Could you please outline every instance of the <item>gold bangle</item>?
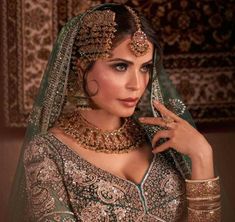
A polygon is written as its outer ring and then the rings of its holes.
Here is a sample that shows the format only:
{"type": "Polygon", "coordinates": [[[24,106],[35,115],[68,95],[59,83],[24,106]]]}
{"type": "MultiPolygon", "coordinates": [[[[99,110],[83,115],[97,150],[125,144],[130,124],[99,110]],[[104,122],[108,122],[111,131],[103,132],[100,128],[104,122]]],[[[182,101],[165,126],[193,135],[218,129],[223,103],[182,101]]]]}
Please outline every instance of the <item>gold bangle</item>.
{"type": "Polygon", "coordinates": [[[207,198],[207,199],[213,196],[217,196],[220,195],[220,190],[219,177],[216,177],[216,178],[204,180],[185,180],[186,182],[186,192],[187,198],[207,198]]]}
{"type": "Polygon", "coordinates": [[[217,207],[216,209],[210,210],[212,209],[200,210],[193,209],[189,207],[188,206],[188,210],[196,213],[205,213],[212,212],[213,214],[213,212],[221,210],[221,207],[217,207]]]}
{"type": "Polygon", "coordinates": [[[191,198],[193,197],[187,197],[186,196],[187,200],[192,201],[199,201],[206,200],[204,201],[210,200],[217,201],[215,200],[220,200],[221,195],[215,195],[215,196],[201,197],[197,197],[191,198]]]}
{"type": "Polygon", "coordinates": [[[220,207],[220,202],[216,201],[218,202],[194,202],[188,203],[188,207],[191,209],[198,210],[212,210],[216,209],[220,207]]]}
{"type": "Polygon", "coordinates": [[[184,180],[188,183],[192,183],[207,182],[219,180],[219,176],[217,176],[217,177],[209,179],[196,179],[194,180],[186,179],[184,180]]]}
{"type": "Polygon", "coordinates": [[[211,210],[196,210],[189,208],[188,209],[188,222],[197,222],[201,221],[212,222],[220,222],[221,220],[221,209],[219,206],[218,208],[211,210]]]}

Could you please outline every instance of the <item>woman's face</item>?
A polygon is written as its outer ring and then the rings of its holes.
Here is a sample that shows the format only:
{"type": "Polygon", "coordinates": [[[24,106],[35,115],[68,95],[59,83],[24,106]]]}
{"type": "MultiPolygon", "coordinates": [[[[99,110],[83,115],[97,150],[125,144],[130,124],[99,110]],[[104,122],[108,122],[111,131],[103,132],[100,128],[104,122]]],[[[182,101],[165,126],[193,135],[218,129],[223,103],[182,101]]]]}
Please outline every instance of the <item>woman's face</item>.
{"type": "Polygon", "coordinates": [[[88,74],[87,81],[87,86],[90,93],[97,93],[91,97],[92,100],[98,108],[103,110],[113,115],[120,117],[127,117],[132,115],[139,100],[143,94],[145,90],[149,80],[150,76],[150,72],[152,65],[153,50],[153,46],[149,41],[150,48],[147,53],[143,56],[137,57],[130,51],[128,45],[131,39],[129,37],[122,42],[116,47],[112,51],[111,57],[107,59],[101,59],[97,60],[88,74]]]}

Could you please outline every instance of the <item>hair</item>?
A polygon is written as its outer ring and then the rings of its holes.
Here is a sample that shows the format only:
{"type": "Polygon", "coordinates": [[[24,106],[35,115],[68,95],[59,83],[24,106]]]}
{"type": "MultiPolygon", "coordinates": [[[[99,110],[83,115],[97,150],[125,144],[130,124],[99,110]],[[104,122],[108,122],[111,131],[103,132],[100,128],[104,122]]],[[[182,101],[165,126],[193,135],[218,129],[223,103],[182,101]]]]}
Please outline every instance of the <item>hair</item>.
{"type": "MultiPolygon", "coordinates": [[[[136,23],[133,16],[127,9],[124,5],[114,5],[109,9],[116,13],[115,14],[115,21],[117,25],[115,27],[117,31],[115,32],[115,36],[112,42],[113,46],[113,47],[117,46],[119,42],[123,40],[127,35],[131,35],[135,32],[137,31],[136,23]]],[[[158,51],[160,48],[157,40],[156,37],[157,36],[155,30],[153,29],[151,24],[149,20],[148,20],[142,15],[137,11],[133,9],[138,16],[139,17],[142,31],[146,34],[148,39],[154,46],[158,51]]]]}
{"type": "MultiPolygon", "coordinates": [[[[100,6],[97,10],[108,10],[108,9],[114,12],[115,12],[115,20],[116,24],[115,29],[116,29],[115,36],[112,40],[112,49],[116,47],[120,42],[128,36],[131,35],[137,31],[136,23],[133,16],[123,4],[111,4],[109,5],[104,5],[100,6]]],[[[137,11],[133,9],[138,16],[140,21],[142,31],[146,34],[148,41],[152,43],[154,46],[154,50],[156,50],[158,54],[159,58],[157,65],[159,65],[162,59],[162,52],[159,44],[156,37],[156,32],[152,27],[151,23],[142,15],[137,11]]],[[[85,93],[90,97],[90,96],[94,96],[96,94],[91,95],[91,94],[92,93],[88,92],[87,83],[87,76],[94,65],[96,61],[92,61],[87,67],[84,71],[83,80],[83,88],[85,93]]],[[[150,80],[152,76],[150,74],[150,80]]]]}

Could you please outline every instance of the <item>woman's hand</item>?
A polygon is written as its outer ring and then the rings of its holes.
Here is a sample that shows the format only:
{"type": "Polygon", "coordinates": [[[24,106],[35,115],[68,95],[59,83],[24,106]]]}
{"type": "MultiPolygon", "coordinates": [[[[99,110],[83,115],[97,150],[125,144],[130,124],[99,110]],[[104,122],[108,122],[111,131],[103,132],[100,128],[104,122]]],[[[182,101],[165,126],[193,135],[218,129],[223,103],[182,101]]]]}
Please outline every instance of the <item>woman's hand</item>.
{"type": "Polygon", "coordinates": [[[162,104],[158,102],[154,102],[155,108],[162,114],[163,118],[157,117],[142,117],[138,120],[142,123],[145,124],[157,125],[165,128],[165,130],[161,130],[157,132],[154,136],[152,140],[153,152],[156,153],[161,152],[170,148],[173,148],[179,152],[189,156],[192,161],[192,177],[195,177],[197,179],[202,179],[206,177],[205,179],[213,177],[213,155],[212,149],[210,145],[207,141],[202,134],[201,134],[193,127],[189,123],[178,116],[169,110],[162,104]],[[162,138],[167,138],[168,140],[162,144],[158,146],[156,146],[157,141],[162,138]],[[207,172],[201,172],[206,171],[207,172]]]}

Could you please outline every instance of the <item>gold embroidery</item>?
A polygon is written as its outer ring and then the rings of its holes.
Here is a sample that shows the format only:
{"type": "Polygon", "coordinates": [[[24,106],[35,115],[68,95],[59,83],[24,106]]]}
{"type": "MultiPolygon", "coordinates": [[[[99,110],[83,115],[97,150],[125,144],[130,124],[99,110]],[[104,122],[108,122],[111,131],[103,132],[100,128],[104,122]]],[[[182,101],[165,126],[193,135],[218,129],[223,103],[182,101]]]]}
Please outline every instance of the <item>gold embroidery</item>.
{"type": "Polygon", "coordinates": [[[39,193],[41,196],[39,200],[45,200],[40,202],[31,201],[34,215],[38,218],[45,218],[41,221],[51,220],[58,221],[69,221],[68,212],[71,211],[71,222],[74,214],[74,221],[106,221],[169,221],[173,222],[180,221],[187,209],[185,202],[185,192],[184,181],[177,170],[176,171],[172,161],[161,154],[154,157],[153,162],[145,178],[140,185],[136,185],[132,182],[117,177],[93,165],[80,157],[50,134],[36,137],[33,141],[25,155],[25,159],[26,173],[28,177],[27,181],[30,181],[31,187],[28,191],[30,198],[39,193]],[[58,205],[61,189],[66,195],[58,205]],[[39,179],[43,185],[43,190],[38,184],[39,179]],[[60,205],[64,207],[59,210],[60,205]],[[34,190],[34,195],[30,194],[34,190]],[[45,172],[48,168],[48,174],[45,172]],[[35,176],[39,173],[39,177],[35,176]],[[31,175],[34,175],[31,180],[31,175]],[[62,186],[57,185],[62,184],[62,186]]]}
{"type": "Polygon", "coordinates": [[[85,170],[79,170],[79,169],[75,163],[71,161],[65,161],[65,166],[70,174],[70,175],[73,179],[73,183],[74,185],[83,186],[88,186],[96,182],[97,181],[97,177],[96,175],[92,173],[88,174],[87,173],[85,170]]]}
{"type": "Polygon", "coordinates": [[[122,188],[108,182],[101,180],[101,181],[97,183],[98,189],[97,187],[97,192],[98,196],[103,202],[108,204],[115,203],[119,198],[123,198],[125,194],[122,188]]]}
{"type": "Polygon", "coordinates": [[[119,221],[123,221],[124,217],[125,218],[127,210],[120,207],[116,207],[118,208],[115,208],[114,212],[116,216],[116,220],[119,221]]]}
{"type": "Polygon", "coordinates": [[[105,217],[105,221],[109,221],[109,218],[107,213],[105,212],[108,211],[108,206],[106,206],[100,203],[93,203],[91,204],[90,204],[84,208],[83,209],[81,212],[81,214],[80,219],[85,222],[87,221],[98,222],[103,221],[105,217]]]}
{"type": "MultiPolygon", "coordinates": [[[[49,144],[44,140],[36,140],[30,143],[25,151],[24,155],[24,159],[26,178],[26,184],[28,196],[29,204],[28,208],[31,212],[32,221],[39,220],[48,221],[46,220],[55,216],[54,215],[59,214],[57,207],[58,204],[66,209],[68,208],[67,199],[68,197],[64,188],[64,185],[62,181],[57,167],[54,160],[52,160],[53,156],[53,152],[49,148],[49,144]]],[[[64,209],[63,214],[68,214],[68,209],[66,212],[64,209]]],[[[58,219],[55,217],[55,221],[62,221],[58,219]]],[[[72,216],[70,221],[73,221],[72,216]]],[[[59,212],[62,214],[62,211],[59,212]]]]}
{"type": "Polygon", "coordinates": [[[174,170],[175,168],[172,160],[167,156],[159,155],[157,159],[156,164],[154,164],[154,169],[151,171],[155,172],[149,176],[148,181],[154,181],[160,186],[156,187],[153,183],[145,183],[143,187],[145,191],[146,190],[150,190],[146,193],[144,193],[147,200],[147,207],[149,208],[149,212],[153,215],[162,219],[165,221],[181,221],[186,214],[187,210],[185,192],[185,184],[180,175],[178,171],[174,170]]]}
{"type": "Polygon", "coordinates": [[[165,193],[172,194],[180,194],[184,193],[182,191],[182,185],[180,186],[178,186],[179,177],[177,175],[173,174],[170,174],[168,175],[162,180],[161,185],[161,189],[164,190],[165,193]]]}

